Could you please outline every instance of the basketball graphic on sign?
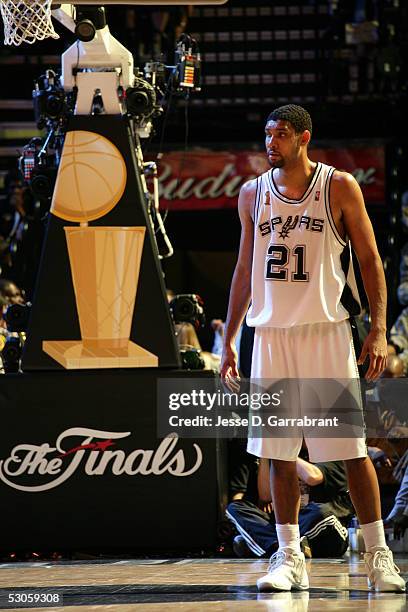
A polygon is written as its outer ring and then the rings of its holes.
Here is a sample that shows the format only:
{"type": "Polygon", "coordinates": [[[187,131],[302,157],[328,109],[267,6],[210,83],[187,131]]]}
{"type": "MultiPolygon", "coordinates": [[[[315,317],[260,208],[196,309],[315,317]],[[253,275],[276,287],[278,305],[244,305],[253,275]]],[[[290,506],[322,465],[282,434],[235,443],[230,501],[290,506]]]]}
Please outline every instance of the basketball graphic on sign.
{"type": "Polygon", "coordinates": [[[101,135],[91,132],[79,130],[68,132],[65,141],[51,207],[51,212],[64,220],[83,223],[100,218],[112,210],[122,197],[126,185],[127,175],[125,162],[120,152],[113,143],[101,135]]]}
{"type": "Polygon", "coordinates": [[[66,237],[81,336],[81,340],[43,340],[42,350],[66,369],[85,369],[125,367],[158,367],[158,357],[130,340],[130,335],[146,227],[98,226],[88,226],[88,222],[102,217],[115,207],[123,195],[127,180],[126,164],[121,153],[111,141],[97,133],[80,130],[67,132],[57,178],[51,208],[53,214],[65,220],[80,223],[79,227],[64,227],[66,237]]]}

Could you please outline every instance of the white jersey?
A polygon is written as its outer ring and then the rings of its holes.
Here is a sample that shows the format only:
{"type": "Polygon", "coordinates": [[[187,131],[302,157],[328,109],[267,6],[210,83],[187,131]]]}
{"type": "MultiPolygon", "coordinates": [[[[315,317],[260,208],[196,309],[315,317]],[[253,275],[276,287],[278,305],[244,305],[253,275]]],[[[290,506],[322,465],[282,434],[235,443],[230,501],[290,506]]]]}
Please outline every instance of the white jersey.
{"type": "Polygon", "coordinates": [[[329,190],[334,168],[318,162],[313,177],[307,190],[299,200],[290,199],[280,193],[274,181],[272,169],[258,177],[254,214],[254,245],[252,271],[252,290],[251,305],[246,318],[248,326],[286,328],[309,323],[342,321],[359,312],[360,306],[352,263],[350,246],[338,233],[330,211],[329,190]]]}

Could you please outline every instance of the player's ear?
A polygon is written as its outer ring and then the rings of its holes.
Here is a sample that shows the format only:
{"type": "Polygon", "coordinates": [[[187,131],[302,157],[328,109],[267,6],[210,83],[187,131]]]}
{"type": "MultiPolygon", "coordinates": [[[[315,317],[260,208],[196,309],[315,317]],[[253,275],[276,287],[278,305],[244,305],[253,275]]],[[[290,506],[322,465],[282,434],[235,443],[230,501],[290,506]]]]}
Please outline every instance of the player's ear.
{"type": "Polygon", "coordinates": [[[300,143],[301,145],[306,146],[308,145],[311,139],[311,134],[309,130],[304,130],[304,131],[301,136],[300,143]]]}

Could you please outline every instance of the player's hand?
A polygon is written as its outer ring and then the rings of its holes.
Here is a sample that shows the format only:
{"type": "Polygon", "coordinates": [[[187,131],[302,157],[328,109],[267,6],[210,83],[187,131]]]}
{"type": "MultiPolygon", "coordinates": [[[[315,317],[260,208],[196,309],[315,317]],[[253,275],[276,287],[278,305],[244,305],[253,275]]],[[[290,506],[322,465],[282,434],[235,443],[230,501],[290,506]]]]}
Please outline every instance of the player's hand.
{"type": "Polygon", "coordinates": [[[377,330],[371,330],[366,338],[358,361],[358,365],[363,365],[368,355],[369,359],[369,366],[365,378],[368,380],[374,380],[378,378],[385,369],[387,360],[387,343],[385,333],[377,330]]]}
{"type": "Polygon", "coordinates": [[[373,463],[377,467],[392,467],[392,463],[385,451],[377,447],[368,447],[368,453],[373,463]]]}
{"type": "Polygon", "coordinates": [[[258,506],[260,510],[268,514],[272,514],[273,510],[273,505],[271,500],[263,500],[259,499],[258,502],[258,506]]]}
{"type": "Polygon", "coordinates": [[[234,392],[239,392],[239,386],[240,378],[237,365],[238,357],[236,349],[231,345],[225,345],[223,351],[221,361],[220,374],[222,382],[226,385],[228,389],[234,392]]]}

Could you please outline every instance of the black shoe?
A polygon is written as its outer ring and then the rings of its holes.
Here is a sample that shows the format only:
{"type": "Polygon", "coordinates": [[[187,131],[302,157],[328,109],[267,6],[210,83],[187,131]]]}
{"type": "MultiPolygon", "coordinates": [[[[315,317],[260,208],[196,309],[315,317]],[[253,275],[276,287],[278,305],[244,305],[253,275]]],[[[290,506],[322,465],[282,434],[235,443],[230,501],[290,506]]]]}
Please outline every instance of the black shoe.
{"type": "Polygon", "coordinates": [[[300,546],[301,550],[304,554],[305,558],[308,559],[312,558],[312,554],[310,546],[308,540],[306,536],[303,536],[300,540],[300,546]]]}
{"type": "Polygon", "coordinates": [[[256,557],[249,548],[246,543],[242,535],[237,535],[233,541],[233,550],[235,554],[238,558],[251,558],[256,557]]]}

